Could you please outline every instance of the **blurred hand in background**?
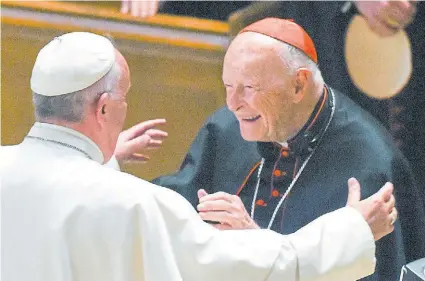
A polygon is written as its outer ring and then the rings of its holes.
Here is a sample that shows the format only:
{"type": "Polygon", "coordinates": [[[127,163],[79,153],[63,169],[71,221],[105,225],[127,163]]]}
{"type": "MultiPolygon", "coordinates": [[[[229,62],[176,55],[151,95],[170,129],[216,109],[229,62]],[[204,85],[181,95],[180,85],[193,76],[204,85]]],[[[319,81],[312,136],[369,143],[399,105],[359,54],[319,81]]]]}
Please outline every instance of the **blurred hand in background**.
{"type": "Polygon", "coordinates": [[[383,37],[390,36],[396,33],[401,29],[403,29],[409,25],[414,19],[416,12],[416,1],[405,1],[407,0],[399,1],[386,0],[378,1],[366,1],[358,0],[354,2],[357,9],[367,20],[370,28],[377,34],[383,37]]]}
{"type": "Polygon", "coordinates": [[[141,17],[148,17],[156,15],[158,12],[160,4],[160,0],[122,0],[121,5],[121,12],[125,14],[131,14],[132,16],[141,17]]]}

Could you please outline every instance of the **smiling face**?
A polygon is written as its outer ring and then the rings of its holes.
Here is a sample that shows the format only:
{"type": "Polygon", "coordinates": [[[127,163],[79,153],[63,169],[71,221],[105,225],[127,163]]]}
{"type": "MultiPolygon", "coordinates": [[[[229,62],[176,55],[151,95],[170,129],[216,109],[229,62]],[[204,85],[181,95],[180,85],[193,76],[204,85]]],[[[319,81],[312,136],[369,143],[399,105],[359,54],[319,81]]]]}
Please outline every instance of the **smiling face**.
{"type": "Polygon", "coordinates": [[[226,90],[226,102],[229,109],[234,113],[240,124],[241,135],[247,141],[269,141],[284,142],[297,133],[299,129],[297,118],[297,112],[299,108],[296,86],[296,74],[290,74],[286,66],[279,56],[281,49],[282,43],[276,40],[257,33],[246,32],[239,35],[233,41],[226,54],[223,67],[223,80],[226,90]]]}

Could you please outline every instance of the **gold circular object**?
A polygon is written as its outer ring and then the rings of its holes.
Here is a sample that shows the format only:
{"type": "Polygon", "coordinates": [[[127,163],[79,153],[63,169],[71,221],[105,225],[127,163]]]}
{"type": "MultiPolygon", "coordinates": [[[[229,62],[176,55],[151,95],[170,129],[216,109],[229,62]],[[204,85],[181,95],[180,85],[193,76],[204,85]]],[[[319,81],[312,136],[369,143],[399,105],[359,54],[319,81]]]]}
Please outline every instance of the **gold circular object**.
{"type": "Polygon", "coordinates": [[[386,20],[386,22],[390,27],[395,28],[400,28],[401,25],[395,20],[389,17],[386,20]]]}
{"type": "Polygon", "coordinates": [[[362,92],[371,97],[378,99],[383,99],[390,98],[398,94],[406,85],[411,77],[412,69],[412,58],[410,41],[405,31],[402,29],[392,36],[388,37],[381,37],[373,32],[369,27],[365,19],[359,15],[355,15],[351,21],[346,34],[345,43],[345,56],[348,72],[353,82],[362,92]]]}

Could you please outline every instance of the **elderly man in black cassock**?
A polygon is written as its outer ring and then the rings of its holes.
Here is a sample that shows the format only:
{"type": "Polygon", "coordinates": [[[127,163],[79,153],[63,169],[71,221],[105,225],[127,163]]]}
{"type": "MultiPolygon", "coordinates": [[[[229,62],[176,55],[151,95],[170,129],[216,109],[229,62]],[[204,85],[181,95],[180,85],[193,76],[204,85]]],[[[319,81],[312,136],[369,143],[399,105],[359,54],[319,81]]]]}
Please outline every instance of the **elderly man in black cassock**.
{"type": "MultiPolygon", "coordinates": [[[[409,161],[423,201],[425,200],[425,152],[423,148],[425,141],[425,111],[421,110],[425,107],[424,93],[425,89],[425,30],[425,3],[421,1],[377,1],[354,0],[356,1],[256,1],[246,8],[235,12],[229,19],[231,34],[235,35],[244,27],[261,19],[269,17],[288,18],[293,19],[307,31],[315,43],[321,72],[327,84],[347,95],[368,111],[386,126],[390,131],[394,142],[409,161]],[[367,22],[371,32],[384,40],[398,33],[406,32],[408,38],[412,60],[411,76],[405,87],[392,98],[384,99],[372,98],[360,90],[350,75],[349,66],[346,62],[345,54],[347,46],[347,36],[351,22],[359,14],[367,22]]],[[[376,75],[378,79],[384,77],[380,74],[376,75]]],[[[369,75],[374,76],[372,68],[369,75]]],[[[379,62],[381,53],[377,53],[379,62]]],[[[395,46],[388,45],[389,50],[395,46]]],[[[408,55],[403,59],[408,61],[408,55]]]]}
{"type": "Polygon", "coordinates": [[[395,232],[377,243],[377,272],[366,280],[398,280],[401,267],[408,262],[425,256],[425,214],[408,163],[379,122],[345,95],[327,86],[322,77],[314,44],[306,32],[296,23],[280,19],[269,18],[254,23],[243,29],[233,41],[226,54],[223,69],[223,81],[226,88],[227,106],[219,110],[209,118],[198,134],[179,171],[175,174],[154,179],[154,183],[173,189],[187,198],[197,209],[204,220],[212,222],[219,229],[269,228],[281,233],[292,233],[324,213],[343,207],[347,195],[346,184],[348,178],[355,177],[361,182],[363,196],[372,195],[386,180],[394,183],[400,218],[395,225],[395,232]]]}

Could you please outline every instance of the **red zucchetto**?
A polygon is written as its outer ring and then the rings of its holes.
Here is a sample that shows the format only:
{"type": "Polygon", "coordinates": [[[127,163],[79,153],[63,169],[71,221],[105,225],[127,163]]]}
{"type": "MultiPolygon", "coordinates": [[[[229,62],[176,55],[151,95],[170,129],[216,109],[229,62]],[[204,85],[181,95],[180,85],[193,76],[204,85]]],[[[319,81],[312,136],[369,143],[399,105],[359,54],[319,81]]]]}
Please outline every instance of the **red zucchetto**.
{"type": "Polygon", "coordinates": [[[312,39],[302,27],[294,22],[290,20],[275,18],[265,18],[249,25],[240,31],[239,34],[245,32],[253,32],[262,34],[273,38],[286,43],[290,45],[295,47],[303,52],[312,60],[316,63],[318,62],[316,50],[312,39]]]}

